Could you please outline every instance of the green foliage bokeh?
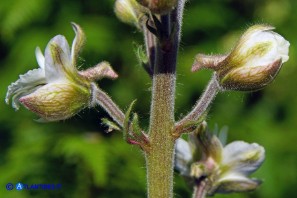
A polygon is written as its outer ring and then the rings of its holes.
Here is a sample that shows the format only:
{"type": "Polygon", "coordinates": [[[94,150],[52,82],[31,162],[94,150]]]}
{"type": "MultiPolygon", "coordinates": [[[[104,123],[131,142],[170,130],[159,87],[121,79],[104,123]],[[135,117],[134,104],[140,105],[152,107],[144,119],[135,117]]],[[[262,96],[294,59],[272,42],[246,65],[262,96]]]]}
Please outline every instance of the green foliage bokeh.
{"type": "MultiPolygon", "coordinates": [[[[13,197],[23,198],[32,197],[95,197],[106,198],[117,197],[128,198],[145,197],[145,166],[141,151],[137,147],[126,144],[118,132],[108,134],[105,127],[100,124],[100,119],[108,115],[99,107],[84,110],[72,119],[55,123],[39,123],[34,121],[37,117],[23,108],[16,112],[4,102],[7,86],[18,78],[18,75],[37,67],[34,53],[36,45],[44,49],[48,41],[57,34],[64,34],[70,44],[74,35],[70,22],[75,22],[81,25],[88,37],[79,62],[79,69],[88,68],[103,60],[109,61],[120,76],[116,81],[104,80],[99,82],[101,88],[108,92],[121,108],[126,109],[132,100],[137,99],[136,109],[139,113],[144,129],[148,125],[151,79],[138,64],[133,50],[134,42],[141,43],[143,39],[141,34],[137,30],[118,21],[113,12],[114,1],[106,0],[80,0],[76,1],[64,0],[29,0],[0,1],[0,96],[2,100],[0,106],[0,197],[8,198],[13,197]],[[5,185],[10,182],[14,184],[20,182],[29,184],[42,183],[62,183],[62,189],[54,191],[7,191],[5,185]]],[[[178,78],[176,104],[176,119],[187,113],[198,98],[211,75],[210,71],[203,71],[199,73],[191,73],[190,69],[196,53],[224,53],[230,50],[238,37],[249,25],[257,23],[267,23],[276,26],[276,30],[291,42],[289,62],[285,64],[276,80],[264,90],[252,93],[227,92],[219,94],[213,105],[208,118],[210,129],[216,124],[229,127],[228,141],[239,140],[259,143],[266,148],[266,161],[254,176],[263,179],[264,183],[258,190],[252,193],[229,195],[219,195],[215,197],[233,197],[270,198],[293,197],[297,194],[294,188],[297,184],[297,133],[297,87],[296,49],[297,39],[297,1],[293,0],[198,0],[192,0],[187,3],[185,12],[181,47],[178,62],[178,78]]],[[[191,197],[191,191],[177,174],[175,184],[175,197],[191,197]]]]}

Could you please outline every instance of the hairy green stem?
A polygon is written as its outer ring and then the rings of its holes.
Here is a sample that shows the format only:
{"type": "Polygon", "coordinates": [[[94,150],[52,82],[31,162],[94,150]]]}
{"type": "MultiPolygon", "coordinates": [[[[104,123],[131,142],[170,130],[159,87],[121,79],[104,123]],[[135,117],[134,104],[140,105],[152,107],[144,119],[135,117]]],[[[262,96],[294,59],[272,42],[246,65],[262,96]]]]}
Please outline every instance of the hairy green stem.
{"type": "Polygon", "coordinates": [[[202,95],[199,99],[196,104],[193,108],[190,113],[189,113],[181,120],[175,125],[177,126],[181,126],[191,121],[197,121],[207,110],[209,106],[213,100],[216,96],[220,89],[215,75],[214,74],[212,78],[209,82],[205,90],[202,95]]]}
{"type": "Polygon", "coordinates": [[[173,168],[174,146],[175,142],[172,135],[172,131],[174,124],[174,106],[175,84],[175,74],[158,74],[153,77],[153,92],[151,109],[150,126],[149,134],[150,142],[150,149],[148,153],[146,153],[147,171],[148,193],[148,198],[169,198],[173,197],[173,168]]]}
{"type": "Polygon", "coordinates": [[[178,6],[170,14],[160,16],[161,30],[160,28],[161,34],[159,38],[154,39],[155,43],[155,48],[153,75],[152,95],[149,134],[150,146],[149,150],[146,154],[147,180],[148,198],[173,198],[173,179],[174,157],[174,151],[175,139],[173,135],[174,123],[175,90],[176,82],[176,67],[177,57],[180,40],[180,35],[182,16],[185,0],[178,0],[178,6]]]}
{"type": "Polygon", "coordinates": [[[118,107],[106,93],[97,87],[93,86],[93,95],[95,103],[100,105],[109,115],[120,127],[123,127],[125,118],[125,116],[121,109],[118,107]]]}

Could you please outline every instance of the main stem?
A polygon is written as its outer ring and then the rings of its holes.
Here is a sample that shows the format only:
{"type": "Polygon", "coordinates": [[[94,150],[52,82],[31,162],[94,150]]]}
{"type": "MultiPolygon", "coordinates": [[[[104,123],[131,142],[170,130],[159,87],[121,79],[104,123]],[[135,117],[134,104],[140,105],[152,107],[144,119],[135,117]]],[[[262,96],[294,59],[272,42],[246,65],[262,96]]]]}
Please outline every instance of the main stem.
{"type": "Polygon", "coordinates": [[[155,58],[153,66],[152,98],[151,105],[149,134],[150,148],[146,155],[147,177],[148,198],[173,198],[173,173],[174,151],[175,139],[172,135],[175,121],[174,116],[176,76],[176,64],[178,49],[180,41],[182,16],[185,0],[178,0],[178,5],[170,14],[160,16],[160,21],[162,25],[162,37],[154,40],[154,56],[149,56],[155,58]]]}
{"type": "Polygon", "coordinates": [[[150,144],[151,146],[149,151],[146,155],[147,169],[148,195],[149,198],[169,198],[173,197],[173,168],[174,146],[175,142],[172,135],[172,131],[174,124],[174,105],[175,83],[175,74],[159,74],[153,76],[153,92],[151,109],[150,126],[149,136],[150,138],[150,144]]]}

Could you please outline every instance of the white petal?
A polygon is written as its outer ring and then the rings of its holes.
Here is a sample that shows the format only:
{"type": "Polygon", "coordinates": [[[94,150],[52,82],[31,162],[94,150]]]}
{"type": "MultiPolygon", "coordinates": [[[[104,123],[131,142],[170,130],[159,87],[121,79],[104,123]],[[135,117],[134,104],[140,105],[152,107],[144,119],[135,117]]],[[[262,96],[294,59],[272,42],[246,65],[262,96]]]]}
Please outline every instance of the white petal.
{"type": "Polygon", "coordinates": [[[78,54],[84,44],[85,40],[85,35],[83,31],[80,26],[75,23],[72,23],[73,30],[74,30],[76,35],[73,41],[71,50],[71,54],[72,64],[75,65],[76,63],[76,59],[78,58],[78,54]]]}
{"type": "Polygon", "coordinates": [[[65,77],[72,76],[75,72],[76,70],[74,66],[71,61],[69,45],[65,37],[61,35],[58,35],[51,39],[46,48],[45,53],[45,75],[48,82],[53,82],[58,80],[65,79],[65,77]]]}
{"type": "Polygon", "coordinates": [[[45,63],[45,59],[39,47],[37,47],[35,51],[37,61],[40,68],[44,69],[45,65],[44,67],[45,63]]]}
{"type": "Polygon", "coordinates": [[[255,143],[249,144],[245,142],[241,141],[236,141],[227,145],[223,150],[223,157],[222,166],[224,166],[228,167],[230,172],[238,172],[244,175],[246,175],[250,174],[260,167],[263,162],[265,158],[265,151],[263,147],[255,143]]]}
{"type": "Polygon", "coordinates": [[[245,192],[255,190],[261,183],[261,181],[254,179],[250,179],[244,176],[240,175],[232,174],[234,175],[229,174],[231,175],[227,175],[219,180],[216,185],[215,188],[212,193],[222,193],[227,194],[225,193],[241,192],[245,192]]]}
{"type": "Polygon", "coordinates": [[[228,172],[227,174],[223,174],[218,181],[218,182],[233,181],[240,181],[249,180],[249,178],[244,175],[241,174],[236,172],[228,172]]]}
{"type": "Polygon", "coordinates": [[[12,105],[17,111],[19,108],[19,98],[25,95],[27,95],[31,93],[36,90],[39,86],[44,85],[46,82],[44,70],[42,68],[38,68],[38,69],[31,70],[26,73],[27,74],[21,75],[20,74],[20,78],[9,86],[8,89],[6,96],[6,103],[9,103],[10,98],[12,98],[12,105]]]}
{"type": "Polygon", "coordinates": [[[282,63],[287,62],[289,59],[289,55],[288,57],[289,51],[289,49],[290,43],[286,40],[280,35],[276,33],[274,33],[275,35],[275,40],[277,41],[278,51],[282,59],[282,63]]]}
{"type": "Polygon", "coordinates": [[[268,65],[274,62],[279,59],[282,59],[282,63],[286,62],[288,59],[289,45],[290,45],[288,41],[286,40],[280,35],[272,31],[266,31],[256,31],[252,34],[245,38],[246,40],[241,43],[240,44],[240,48],[239,53],[245,56],[251,51],[248,51],[252,49],[256,46],[260,44],[269,44],[269,47],[267,47],[267,52],[264,53],[266,54],[252,54],[254,55],[248,57],[244,65],[242,66],[247,67],[251,67],[259,65],[264,65],[262,66],[268,65]]]}
{"type": "Polygon", "coordinates": [[[228,128],[227,126],[223,126],[218,133],[218,136],[217,134],[219,141],[220,139],[220,141],[222,145],[226,145],[228,133],[228,128]]]}
{"type": "Polygon", "coordinates": [[[187,171],[189,162],[193,161],[192,160],[192,153],[190,147],[190,145],[186,141],[181,138],[177,139],[175,147],[176,154],[175,155],[175,168],[181,172],[182,173],[186,172],[187,171]]]}

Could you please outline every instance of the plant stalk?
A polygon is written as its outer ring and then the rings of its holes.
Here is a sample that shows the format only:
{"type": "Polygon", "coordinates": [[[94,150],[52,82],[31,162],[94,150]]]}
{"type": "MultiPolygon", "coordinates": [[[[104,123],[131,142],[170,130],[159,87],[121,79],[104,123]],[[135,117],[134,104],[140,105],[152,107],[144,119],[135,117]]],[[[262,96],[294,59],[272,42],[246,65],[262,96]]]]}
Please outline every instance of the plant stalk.
{"type": "Polygon", "coordinates": [[[214,74],[212,78],[209,82],[205,90],[202,95],[199,99],[196,104],[193,108],[190,113],[189,113],[181,120],[175,125],[177,126],[181,126],[185,124],[190,121],[196,121],[206,112],[212,101],[213,101],[220,89],[217,81],[215,76],[214,74]]]}
{"type": "Polygon", "coordinates": [[[97,87],[93,88],[93,91],[96,103],[100,105],[109,115],[120,127],[123,127],[125,118],[125,116],[121,109],[120,109],[106,93],[97,87]]]}
{"type": "Polygon", "coordinates": [[[146,155],[148,195],[149,198],[169,198],[173,197],[173,168],[174,146],[175,142],[172,135],[172,131],[174,124],[174,106],[175,84],[175,74],[159,74],[153,76],[153,95],[151,108],[150,127],[149,133],[150,143],[150,150],[146,155]]]}
{"type": "Polygon", "coordinates": [[[174,123],[175,90],[176,84],[176,67],[178,50],[180,41],[182,16],[185,0],[178,0],[178,5],[170,14],[160,16],[160,22],[162,26],[162,34],[160,38],[155,38],[154,50],[155,54],[154,56],[150,55],[150,57],[155,57],[153,71],[152,94],[150,117],[149,135],[150,145],[149,152],[146,152],[147,182],[148,194],[148,198],[173,198],[173,179],[174,157],[174,153],[175,139],[173,135],[174,123]]]}

